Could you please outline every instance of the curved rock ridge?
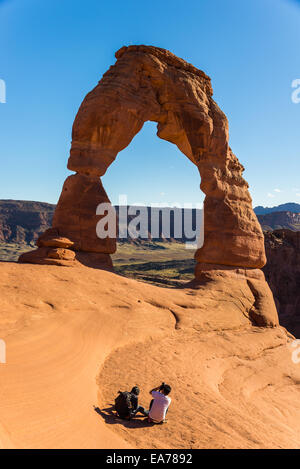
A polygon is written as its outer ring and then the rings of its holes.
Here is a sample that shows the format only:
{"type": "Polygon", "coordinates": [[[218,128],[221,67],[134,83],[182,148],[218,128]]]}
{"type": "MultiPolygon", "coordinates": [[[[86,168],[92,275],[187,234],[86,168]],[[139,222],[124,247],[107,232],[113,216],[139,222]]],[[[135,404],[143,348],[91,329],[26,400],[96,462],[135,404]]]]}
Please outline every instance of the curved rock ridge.
{"type": "MultiPolygon", "coordinates": [[[[262,268],[266,261],[263,234],[253,210],[247,182],[242,177],[243,167],[229,147],[228,124],[226,117],[212,98],[212,89],[210,79],[205,73],[166,50],[152,46],[138,45],[121,48],[116,54],[117,61],[103,76],[96,87],[86,96],[80,107],[73,126],[71,150],[67,168],[77,173],[66,180],[54,217],[53,226],[57,231],[51,246],[61,249],[61,242],[56,243],[57,235],[70,240],[73,244],[67,248],[76,252],[103,253],[108,255],[116,249],[115,241],[96,238],[96,208],[99,201],[110,201],[99,179],[104,174],[119,152],[127,147],[146,121],[157,121],[157,136],[173,143],[198,167],[201,177],[201,189],[206,194],[205,205],[205,244],[196,254],[196,262],[252,268],[262,268]]],[[[41,262],[46,253],[40,253],[22,255],[20,262],[41,262]]],[[[60,252],[67,262],[72,263],[79,256],[60,252]]],[[[39,239],[38,246],[43,247],[43,238],[39,239]]]]}

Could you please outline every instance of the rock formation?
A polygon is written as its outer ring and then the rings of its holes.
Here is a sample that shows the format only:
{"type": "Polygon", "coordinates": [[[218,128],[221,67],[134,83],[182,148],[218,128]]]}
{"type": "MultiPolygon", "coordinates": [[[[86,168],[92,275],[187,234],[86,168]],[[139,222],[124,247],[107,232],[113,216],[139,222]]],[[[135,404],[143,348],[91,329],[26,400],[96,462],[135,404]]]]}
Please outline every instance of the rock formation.
{"type": "Polygon", "coordinates": [[[53,214],[55,209],[55,205],[41,202],[10,200],[0,200],[0,242],[7,243],[29,244],[36,241],[39,236],[51,225],[53,214]]]}
{"type": "Polygon", "coordinates": [[[256,206],[253,211],[258,215],[264,215],[276,212],[285,212],[296,213],[296,214],[300,213],[300,204],[292,202],[287,202],[289,203],[286,203],[271,207],[256,206]]]}
{"type": "MultiPolygon", "coordinates": [[[[100,202],[109,200],[99,179],[104,174],[119,152],[127,147],[146,121],[157,121],[157,136],[174,144],[198,167],[201,178],[201,188],[206,196],[204,205],[205,215],[205,245],[196,252],[196,277],[202,282],[207,268],[211,274],[212,265],[216,265],[217,272],[227,265],[222,275],[230,280],[239,277],[242,268],[242,282],[251,281],[253,277],[259,276],[265,295],[269,291],[260,273],[253,273],[252,269],[260,269],[266,263],[263,233],[253,210],[247,182],[242,177],[243,167],[229,147],[228,124],[226,117],[212,98],[213,93],[210,78],[203,72],[166,50],[153,46],[136,46],[122,47],[116,54],[117,61],[104,75],[98,84],[86,97],[80,107],[73,126],[71,150],[67,168],[76,173],[66,180],[54,217],[52,229],[39,238],[37,243],[39,247],[35,252],[21,255],[20,262],[46,263],[68,265],[79,262],[100,267],[110,267],[110,255],[117,247],[114,239],[99,239],[96,235],[96,208],[100,202]]],[[[266,324],[277,324],[277,313],[272,310],[273,320],[266,319],[266,324]]],[[[250,287],[254,293],[258,289],[250,287]]]]}
{"type": "MultiPolygon", "coordinates": [[[[54,213],[56,205],[41,202],[9,200],[0,200],[0,242],[5,243],[28,244],[35,242],[41,234],[51,227],[54,213]]],[[[263,231],[270,231],[284,229],[295,231],[300,230],[300,213],[286,212],[274,212],[263,215],[256,215],[263,231]]],[[[170,226],[168,227],[171,237],[167,236],[168,242],[179,241],[179,242],[194,241],[185,235],[185,218],[181,215],[182,220],[181,237],[173,237],[173,233],[175,232],[174,217],[170,217],[170,226]]],[[[134,244],[143,244],[143,239],[140,238],[132,239],[129,233],[127,238],[117,238],[123,242],[128,242],[134,244]]],[[[148,225],[151,226],[152,214],[161,210],[160,208],[147,207],[148,225]]],[[[159,236],[153,239],[149,230],[149,239],[164,241],[166,237],[163,232],[161,225],[159,228],[159,236]]],[[[191,213],[190,217],[196,218],[196,213],[199,209],[184,209],[185,213],[191,213]]],[[[115,204],[114,208],[118,217],[120,207],[115,204]]],[[[136,215],[128,215],[128,224],[136,215]]],[[[182,211],[183,209],[177,209],[177,211],[182,211]]]]}
{"type": "Polygon", "coordinates": [[[280,319],[280,323],[299,339],[300,337],[300,232],[295,232],[288,230],[277,230],[265,234],[265,244],[268,262],[263,269],[274,296],[280,319]]]}
{"type": "Polygon", "coordinates": [[[296,213],[285,211],[287,212],[274,212],[268,213],[264,215],[256,215],[259,221],[264,232],[265,231],[271,231],[275,230],[286,229],[296,231],[300,230],[300,213],[296,213]]]}

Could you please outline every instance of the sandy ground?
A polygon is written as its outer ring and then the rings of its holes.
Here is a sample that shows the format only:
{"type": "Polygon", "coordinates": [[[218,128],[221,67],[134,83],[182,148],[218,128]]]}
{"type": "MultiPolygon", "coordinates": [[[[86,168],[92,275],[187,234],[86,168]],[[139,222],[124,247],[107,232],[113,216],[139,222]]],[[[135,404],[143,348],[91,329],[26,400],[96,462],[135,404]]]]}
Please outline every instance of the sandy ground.
{"type": "Polygon", "coordinates": [[[0,448],[264,448],[300,448],[300,366],[292,362],[291,339],[283,328],[263,329],[252,326],[241,304],[246,301],[241,293],[238,299],[233,285],[231,292],[184,289],[173,290],[161,288],[94,269],[41,266],[0,263],[0,338],[6,340],[7,364],[0,364],[0,448]],[[172,401],[166,425],[150,426],[140,417],[130,422],[124,422],[112,415],[111,405],[117,392],[137,384],[142,388],[140,403],[147,406],[149,399],[148,390],[164,380],[172,386],[172,401]]]}

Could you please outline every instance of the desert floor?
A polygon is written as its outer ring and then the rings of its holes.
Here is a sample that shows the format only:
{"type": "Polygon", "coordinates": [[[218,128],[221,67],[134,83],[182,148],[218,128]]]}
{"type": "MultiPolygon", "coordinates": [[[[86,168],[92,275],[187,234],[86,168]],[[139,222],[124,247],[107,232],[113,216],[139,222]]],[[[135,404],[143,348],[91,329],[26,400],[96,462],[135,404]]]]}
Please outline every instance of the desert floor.
{"type": "MultiPolygon", "coordinates": [[[[185,243],[175,242],[148,242],[144,241],[143,243],[118,243],[117,252],[112,255],[115,271],[122,275],[156,285],[161,285],[169,287],[176,287],[182,285],[182,283],[193,279],[195,263],[194,257],[195,249],[187,249],[185,243]]],[[[37,248],[34,244],[0,243],[0,261],[5,261],[16,262],[21,254],[37,248]]]]}

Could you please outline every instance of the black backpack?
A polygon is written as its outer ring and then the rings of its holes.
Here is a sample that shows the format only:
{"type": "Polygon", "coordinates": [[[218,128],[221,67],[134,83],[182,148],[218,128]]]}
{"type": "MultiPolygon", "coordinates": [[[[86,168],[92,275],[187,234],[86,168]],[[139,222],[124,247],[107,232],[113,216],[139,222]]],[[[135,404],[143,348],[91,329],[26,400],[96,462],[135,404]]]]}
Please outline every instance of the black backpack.
{"type": "Polygon", "coordinates": [[[126,391],[124,392],[120,392],[119,390],[119,394],[115,400],[115,409],[118,414],[121,418],[124,418],[130,416],[130,413],[133,407],[131,401],[131,393],[126,391]]]}

